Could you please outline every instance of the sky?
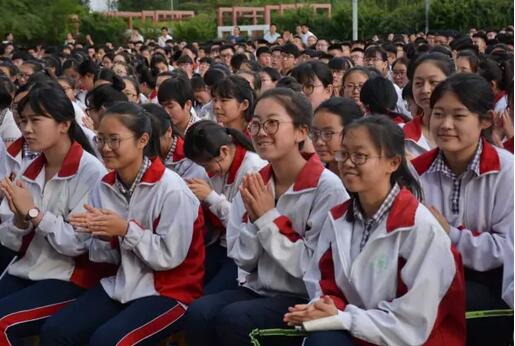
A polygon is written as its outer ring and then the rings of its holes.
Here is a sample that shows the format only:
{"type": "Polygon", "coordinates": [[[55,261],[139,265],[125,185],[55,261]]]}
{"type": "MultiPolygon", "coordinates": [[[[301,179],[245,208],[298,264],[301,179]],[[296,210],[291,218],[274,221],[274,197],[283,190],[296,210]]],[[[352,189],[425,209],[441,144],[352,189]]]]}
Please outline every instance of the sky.
{"type": "Polygon", "coordinates": [[[90,6],[93,11],[106,11],[107,9],[107,0],[90,0],[90,6]]]}

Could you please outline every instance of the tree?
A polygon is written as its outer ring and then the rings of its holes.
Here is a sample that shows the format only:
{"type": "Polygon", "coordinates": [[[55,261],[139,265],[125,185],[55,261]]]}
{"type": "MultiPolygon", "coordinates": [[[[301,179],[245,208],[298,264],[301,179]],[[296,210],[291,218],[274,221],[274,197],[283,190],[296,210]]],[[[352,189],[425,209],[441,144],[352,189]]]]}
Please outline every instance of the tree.
{"type": "Polygon", "coordinates": [[[118,0],[118,11],[132,11],[153,10],[170,10],[170,0],[118,0]]]}

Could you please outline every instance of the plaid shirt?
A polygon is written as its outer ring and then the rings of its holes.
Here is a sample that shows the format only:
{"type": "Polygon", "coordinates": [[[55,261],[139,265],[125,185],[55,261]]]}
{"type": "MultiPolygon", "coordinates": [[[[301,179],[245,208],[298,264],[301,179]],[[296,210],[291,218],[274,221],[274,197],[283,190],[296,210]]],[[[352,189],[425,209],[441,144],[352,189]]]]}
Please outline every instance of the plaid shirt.
{"type": "Polygon", "coordinates": [[[168,162],[172,161],[173,157],[174,154],[176,149],[178,138],[178,136],[174,136],[172,140],[172,141],[169,152],[168,153],[164,162],[168,162]]]}
{"type": "Polygon", "coordinates": [[[31,151],[28,144],[25,142],[23,145],[22,153],[22,157],[25,158],[29,159],[27,160],[32,160],[37,157],[40,153],[38,152],[31,151]]]}
{"type": "MultiPolygon", "coordinates": [[[[445,160],[441,150],[427,172],[429,173],[440,173],[452,179],[452,184],[453,186],[451,196],[451,210],[453,214],[459,214],[460,209],[459,205],[461,186],[463,174],[458,176],[449,168],[445,161],[445,160]]],[[[472,160],[468,165],[467,170],[470,171],[478,176],[480,175],[480,159],[483,145],[480,139],[478,147],[472,160]]]]}
{"type": "Polygon", "coordinates": [[[136,187],[140,182],[144,174],[151,164],[150,160],[145,156],[143,162],[133,183],[129,189],[127,189],[125,185],[124,185],[121,180],[117,175],[116,185],[119,190],[124,196],[126,199],[128,203],[136,187]]]}
{"type": "Polygon", "coordinates": [[[354,199],[353,208],[354,216],[356,220],[361,220],[364,224],[364,229],[360,243],[360,252],[364,248],[372,232],[373,228],[379,224],[389,211],[395,199],[400,191],[400,188],[398,184],[395,184],[379,208],[376,212],[371,218],[365,219],[360,210],[358,199],[354,199]]]}

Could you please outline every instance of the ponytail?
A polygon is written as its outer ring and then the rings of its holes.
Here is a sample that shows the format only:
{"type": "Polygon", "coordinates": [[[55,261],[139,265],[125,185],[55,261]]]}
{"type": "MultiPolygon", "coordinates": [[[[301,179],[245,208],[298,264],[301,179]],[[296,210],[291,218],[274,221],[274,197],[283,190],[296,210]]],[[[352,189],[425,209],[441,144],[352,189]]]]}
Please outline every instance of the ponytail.
{"type": "Polygon", "coordinates": [[[72,141],[75,141],[81,145],[83,149],[94,156],[98,155],[97,154],[94,150],[89,141],[83,130],[77,122],[73,119],[70,124],[70,127],[68,132],[69,136],[72,141]]]}
{"type": "Polygon", "coordinates": [[[251,141],[244,133],[239,130],[232,128],[225,128],[227,134],[231,136],[234,144],[240,145],[248,151],[252,151],[253,152],[255,151],[253,145],[251,141]]]}
{"type": "Polygon", "coordinates": [[[220,148],[224,145],[239,145],[250,151],[254,151],[253,147],[249,139],[240,131],[235,129],[223,127],[213,121],[207,120],[202,120],[193,124],[186,133],[184,148],[186,157],[193,161],[197,162],[208,161],[220,155],[220,148]]]}

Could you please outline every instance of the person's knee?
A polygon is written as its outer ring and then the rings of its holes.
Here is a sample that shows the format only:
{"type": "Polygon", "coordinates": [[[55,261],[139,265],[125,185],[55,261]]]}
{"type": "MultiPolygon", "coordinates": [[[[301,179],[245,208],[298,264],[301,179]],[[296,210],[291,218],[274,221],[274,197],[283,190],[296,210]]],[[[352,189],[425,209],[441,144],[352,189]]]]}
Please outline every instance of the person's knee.
{"type": "Polygon", "coordinates": [[[228,345],[248,344],[249,338],[248,336],[250,332],[254,327],[251,319],[249,315],[249,311],[245,311],[239,304],[235,303],[236,304],[231,304],[223,308],[217,316],[216,321],[216,332],[219,339],[226,341],[228,345]]]}
{"type": "Polygon", "coordinates": [[[184,323],[189,326],[194,327],[201,327],[207,323],[209,323],[212,318],[217,315],[218,311],[218,304],[213,296],[205,296],[196,300],[189,306],[187,311],[184,317],[184,323]]]}
{"type": "Polygon", "coordinates": [[[116,345],[120,341],[120,337],[117,332],[109,328],[101,327],[94,332],[89,341],[88,346],[109,346],[116,345]]]}
{"type": "Polygon", "coordinates": [[[40,341],[41,345],[50,345],[55,344],[61,339],[65,338],[65,334],[70,330],[66,328],[55,319],[50,318],[45,322],[41,328],[40,335],[40,341]]]}

